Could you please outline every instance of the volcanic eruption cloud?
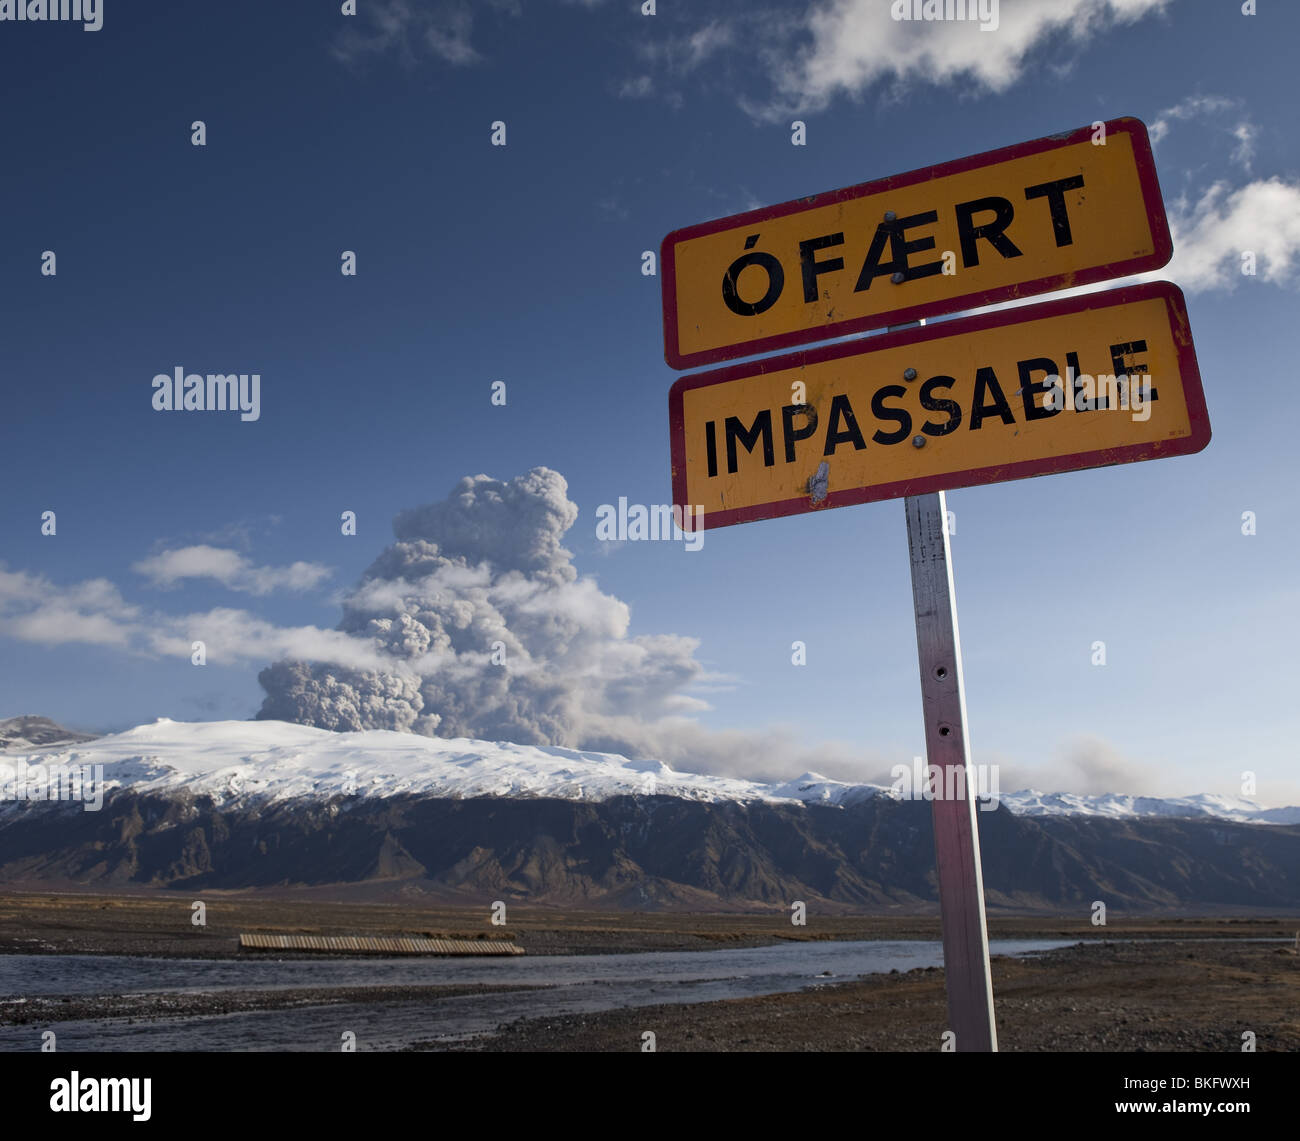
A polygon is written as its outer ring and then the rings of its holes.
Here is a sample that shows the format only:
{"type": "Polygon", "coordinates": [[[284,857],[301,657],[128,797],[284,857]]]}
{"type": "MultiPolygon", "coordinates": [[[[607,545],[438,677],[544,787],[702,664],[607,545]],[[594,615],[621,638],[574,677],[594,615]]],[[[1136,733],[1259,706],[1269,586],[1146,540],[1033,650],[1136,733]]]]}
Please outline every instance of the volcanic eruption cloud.
{"type": "Polygon", "coordinates": [[[708,707],[687,689],[705,677],[695,639],[676,635],[630,635],[628,606],[579,575],[561,540],[579,516],[562,475],[538,468],[507,482],[481,475],[463,478],[444,501],[400,512],[394,521],[395,542],[379,555],[344,601],[339,631],[369,642],[392,666],[364,671],[320,661],[280,661],[261,671],[258,678],[267,694],[257,718],[290,721],[338,731],[375,729],[607,751],[706,771],[787,777],[814,763],[844,769],[824,748],[807,754],[779,734],[709,730],[692,717],[708,707]]]}

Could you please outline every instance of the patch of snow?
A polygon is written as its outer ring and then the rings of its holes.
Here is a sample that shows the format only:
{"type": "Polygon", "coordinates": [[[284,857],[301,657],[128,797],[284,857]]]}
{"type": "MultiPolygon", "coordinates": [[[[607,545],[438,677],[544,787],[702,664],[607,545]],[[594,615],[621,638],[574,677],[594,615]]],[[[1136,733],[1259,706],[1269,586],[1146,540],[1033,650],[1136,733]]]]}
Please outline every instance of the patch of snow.
{"type": "MultiPolygon", "coordinates": [[[[305,799],[328,800],[337,797],[381,798],[401,795],[447,798],[554,798],[597,801],[628,795],[661,795],[714,803],[763,801],[842,806],[893,793],[888,786],[847,783],[809,772],[793,780],[771,783],[677,771],[663,763],[583,750],[432,737],[389,731],[335,732],[279,721],[179,722],[160,717],[156,722],[92,740],[4,756],[0,770],[26,764],[103,765],[105,789],[130,789],[140,794],[185,793],[210,796],[217,804],[242,805],[305,799]]],[[[1300,807],[1266,809],[1246,798],[1209,794],[1172,798],[1136,797],[1117,793],[1091,797],[1025,790],[1000,796],[1001,803],[1014,813],[1033,816],[1066,815],[1128,819],[1140,817],[1202,817],[1247,823],[1300,824],[1300,807]]]]}

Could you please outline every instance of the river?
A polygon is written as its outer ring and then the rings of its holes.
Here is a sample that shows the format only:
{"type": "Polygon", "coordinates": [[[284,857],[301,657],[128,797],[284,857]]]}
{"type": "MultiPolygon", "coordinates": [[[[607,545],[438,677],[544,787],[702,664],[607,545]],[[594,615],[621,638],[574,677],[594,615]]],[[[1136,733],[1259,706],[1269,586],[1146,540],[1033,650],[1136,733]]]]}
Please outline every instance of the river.
{"type": "MultiPolygon", "coordinates": [[[[26,997],[214,993],[225,991],[272,991],[283,988],[484,984],[534,985],[535,990],[312,1006],[228,1014],[56,1021],[0,1026],[0,1051],[39,1050],[41,1032],[55,1030],[59,1051],[338,1051],[345,1032],[354,1033],[358,1050],[397,1050],[419,1042],[453,1043],[493,1031],[512,1020],[662,1004],[702,1002],[785,992],[854,979],[859,975],[942,965],[942,945],[936,941],[818,941],[724,950],[495,958],[403,958],[186,960],[123,956],[53,955],[0,955],[0,1006],[23,1002],[26,997]]],[[[1014,955],[1071,945],[1062,940],[1003,940],[990,943],[992,954],[1014,955]]]]}

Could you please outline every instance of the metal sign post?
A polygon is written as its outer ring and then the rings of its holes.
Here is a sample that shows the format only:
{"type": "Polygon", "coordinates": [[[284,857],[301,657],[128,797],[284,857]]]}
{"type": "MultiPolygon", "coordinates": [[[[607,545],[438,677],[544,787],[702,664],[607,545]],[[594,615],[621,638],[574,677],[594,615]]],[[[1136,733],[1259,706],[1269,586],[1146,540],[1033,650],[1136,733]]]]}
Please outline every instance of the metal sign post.
{"type": "Polygon", "coordinates": [[[943,786],[935,789],[932,803],[950,1029],[954,1032],[957,1051],[995,1051],[997,1045],[975,800],[975,781],[970,766],[964,687],[944,491],[905,498],[928,763],[943,773],[943,786]]]}
{"type": "MultiPolygon", "coordinates": [[[[928,763],[943,773],[941,786],[933,790],[932,813],[940,903],[949,1028],[954,1034],[956,1051],[997,1051],[997,1042],[974,790],[977,786],[970,765],[964,685],[947,519],[946,494],[943,490],[904,498],[907,526],[928,763]]],[[[923,320],[889,327],[889,332],[926,324],[923,320]]]]}

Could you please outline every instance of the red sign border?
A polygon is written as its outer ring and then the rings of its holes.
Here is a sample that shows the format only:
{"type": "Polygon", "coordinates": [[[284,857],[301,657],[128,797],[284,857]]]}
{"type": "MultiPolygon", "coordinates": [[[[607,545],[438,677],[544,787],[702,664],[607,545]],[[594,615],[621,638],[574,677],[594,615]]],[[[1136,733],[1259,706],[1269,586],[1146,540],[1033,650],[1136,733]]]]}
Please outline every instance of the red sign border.
{"type": "Polygon", "coordinates": [[[669,392],[669,409],[673,504],[687,505],[683,395],[686,391],[791,368],[1053,317],[1159,298],[1168,304],[1192,434],[1183,439],[1135,444],[991,466],[935,476],[831,492],[815,507],[807,496],[754,506],[704,513],[705,529],[933,492],[1199,452],[1208,445],[1212,433],[1183,293],[1173,282],[1157,281],[1013,308],[883,334],[788,355],[739,364],[679,378],[669,392]]]}
{"type": "Polygon", "coordinates": [[[1104,122],[1107,139],[1113,134],[1130,134],[1142,194],[1155,247],[1154,253],[1076,271],[1009,285],[797,331],[758,338],[738,344],[683,354],[678,340],[675,249],[680,242],[740,226],[764,223],[785,216],[1078,144],[1091,139],[1095,127],[1089,126],[826,193],[815,195],[678,229],[668,234],[660,245],[659,265],[661,277],[665,360],[670,367],[680,370],[763,353],[967,309],[975,309],[1026,296],[1152,271],[1164,267],[1172,256],[1172,242],[1146,125],[1136,117],[1126,116],[1104,122]]]}

